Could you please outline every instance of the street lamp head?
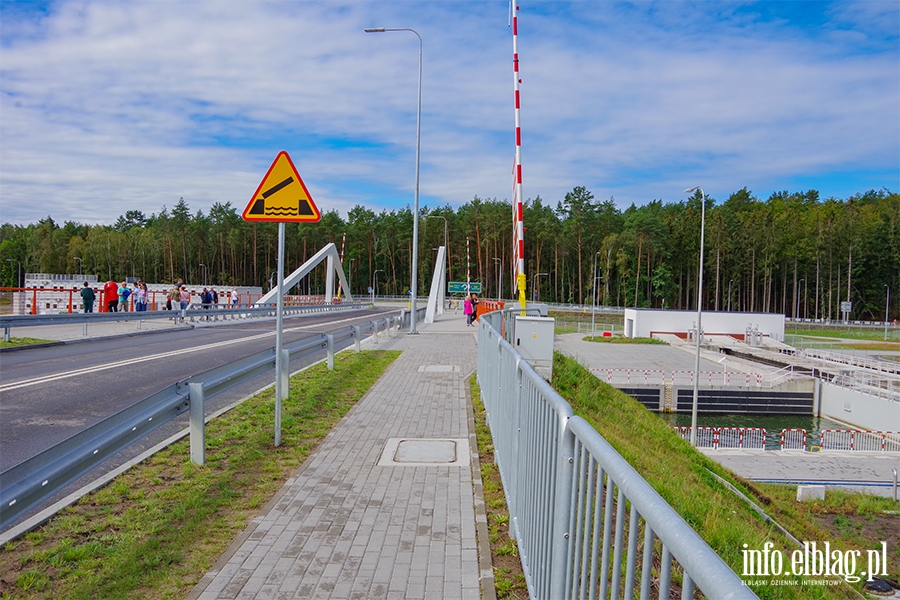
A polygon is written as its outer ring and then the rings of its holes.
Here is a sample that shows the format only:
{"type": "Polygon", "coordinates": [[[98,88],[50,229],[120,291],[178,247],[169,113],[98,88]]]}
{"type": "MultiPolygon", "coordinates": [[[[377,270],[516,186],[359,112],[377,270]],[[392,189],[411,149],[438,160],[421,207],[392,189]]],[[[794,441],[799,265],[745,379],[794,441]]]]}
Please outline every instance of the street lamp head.
{"type": "Polygon", "coordinates": [[[383,27],[380,27],[376,28],[368,28],[363,30],[367,33],[374,33],[385,32],[385,28],[383,27]]]}
{"type": "Polygon", "coordinates": [[[695,186],[695,187],[687,189],[682,193],[693,193],[699,190],[700,188],[699,186],[695,186]]]}

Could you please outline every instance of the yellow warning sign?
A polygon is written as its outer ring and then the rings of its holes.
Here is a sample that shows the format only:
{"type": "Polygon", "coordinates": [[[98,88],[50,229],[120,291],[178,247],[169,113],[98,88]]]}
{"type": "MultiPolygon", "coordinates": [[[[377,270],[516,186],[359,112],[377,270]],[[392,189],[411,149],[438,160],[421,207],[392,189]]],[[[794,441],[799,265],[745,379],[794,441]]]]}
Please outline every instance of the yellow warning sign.
{"type": "Polygon", "coordinates": [[[322,217],[286,151],[280,151],[242,214],[242,218],[246,221],[289,222],[318,222],[322,217]]]}

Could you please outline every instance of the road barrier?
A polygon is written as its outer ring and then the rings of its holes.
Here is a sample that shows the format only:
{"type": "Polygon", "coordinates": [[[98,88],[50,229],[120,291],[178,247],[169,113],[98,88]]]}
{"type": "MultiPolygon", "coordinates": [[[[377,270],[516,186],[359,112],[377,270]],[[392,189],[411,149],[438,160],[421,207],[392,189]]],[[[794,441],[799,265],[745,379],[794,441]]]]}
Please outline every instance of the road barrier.
{"type": "MultiPolygon", "coordinates": [[[[252,378],[274,370],[275,364],[274,347],[219,367],[190,377],[171,385],[0,474],[0,529],[4,529],[67,486],[122,450],[137,442],[156,429],[186,412],[191,411],[191,459],[204,454],[195,444],[205,444],[202,434],[204,413],[202,406],[204,401],[252,378]]],[[[334,344],[355,338],[358,352],[360,336],[371,332],[376,338],[379,331],[392,331],[400,320],[393,316],[356,327],[348,327],[325,334],[321,334],[283,349],[289,360],[324,353],[329,361],[333,360],[334,344]]]]}
{"type": "Polygon", "coordinates": [[[900,452],[900,432],[858,430],[844,429],[840,430],[830,429],[821,431],[820,436],[820,445],[822,450],[837,450],[883,452],[900,452]]]}
{"type": "Polygon", "coordinates": [[[673,574],[673,559],[683,568],[682,597],[692,598],[697,587],[710,599],[757,598],[719,556],[583,418],[573,415],[572,408],[547,382],[542,379],[500,333],[513,334],[513,314],[519,308],[485,315],[480,319],[477,374],[510,515],[510,532],[516,539],[530,597],[539,599],[619,597],[621,589],[628,599],[638,590],[641,598],[648,598],[652,583],[658,584],[660,598],[668,598],[673,574]],[[644,540],[637,542],[642,528],[644,540]]]}
{"type": "Polygon", "coordinates": [[[807,438],[807,431],[804,429],[792,428],[782,429],[780,448],[782,450],[791,450],[795,449],[806,450],[807,438]]]}
{"type": "MultiPolygon", "coordinates": [[[[126,321],[135,322],[140,330],[142,321],[165,319],[173,320],[173,325],[198,322],[242,320],[257,318],[271,318],[276,316],[277,308],[275,304],[259,306],[243,306],[237,305],[221,309],[200,309],[199,305],[183,310],[165,310],[136,312],[70,313],[35,315],[0,315],[0,325],[4,332],[4,341],[10,341],[12,327],[25,327],[81,324],[83,328],[83,335],[87,336],[89,324],[126,321]]],[[[290,316],[362,309],[372,305],[367,303],[340,304],[303,306],[283,306],[283,315],[290,316]]]]}

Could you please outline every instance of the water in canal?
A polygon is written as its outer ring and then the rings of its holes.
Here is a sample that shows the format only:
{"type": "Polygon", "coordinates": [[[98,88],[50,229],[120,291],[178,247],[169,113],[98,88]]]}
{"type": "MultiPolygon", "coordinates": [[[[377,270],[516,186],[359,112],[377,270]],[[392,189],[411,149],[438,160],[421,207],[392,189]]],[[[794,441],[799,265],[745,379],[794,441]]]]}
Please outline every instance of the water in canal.
{"type": "MultiPolygon", "coordinates": [[[[727,414],[707,415],[699,414],[698,419],[698,427],[749,427],[766,429],[766,450],[779,450],[781,430],[794,428],[807,430],[807,447],[819,444],[821,430],[831,429],[850,429],[848,426],[824,417],[802,416],[779,416],[744,414],[727,414]]],[[[670,426],[691,426],[691,413],[658,413],[670,426]]]]}

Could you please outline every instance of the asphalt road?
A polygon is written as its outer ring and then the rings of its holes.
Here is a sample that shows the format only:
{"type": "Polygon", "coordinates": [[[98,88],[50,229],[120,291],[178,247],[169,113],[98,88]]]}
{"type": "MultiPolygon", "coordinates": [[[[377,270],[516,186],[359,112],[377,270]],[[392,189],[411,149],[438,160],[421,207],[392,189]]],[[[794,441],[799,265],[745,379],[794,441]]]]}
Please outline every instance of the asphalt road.
{"type": "MultiPolygon", "coordinates": [[[[7,469],[177,381],[274,346],[275,320],[164,331],[151,334],[93,340],[83,343],[31,349],[3,354],[0,366],[0,472],[7,469]]],[[[332,314],[320,314],[284,319],[283,344],[289,345],[316,334],[367,322],[383,317],[370,309],[332,314]]],[[[207,401],[207,414],[272,382],[272,374],[261,376],[207,401]]],[[[173,423],[156,431],[142,446],[150,446],[183,427],[184,423],[173,423]]],[[[292,371],[301,366],[292,362],[292,371]]]]}

